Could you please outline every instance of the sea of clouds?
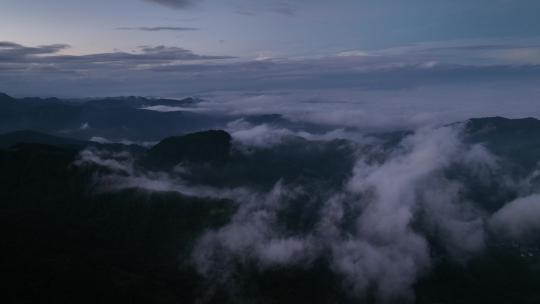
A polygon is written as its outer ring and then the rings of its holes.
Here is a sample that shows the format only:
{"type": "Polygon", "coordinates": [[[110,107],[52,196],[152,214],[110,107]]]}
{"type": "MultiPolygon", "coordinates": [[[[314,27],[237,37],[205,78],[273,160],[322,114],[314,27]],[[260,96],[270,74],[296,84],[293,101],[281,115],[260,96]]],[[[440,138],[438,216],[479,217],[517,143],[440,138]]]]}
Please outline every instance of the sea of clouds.
{"type": "Polygon", "coordinates": [[[179,164],[175,170],[168,172],[151,172],[138,168],[130,155],[92,148],[80,152],[76,165],[92,164],[108,168],[108,173],[99,177],[104,192],[125,188],[142,188],[151,191],[174,191],[190,196],[231,199],[239,207],[226,226],[202,234],[192,250],[192,261],[199,273],[210,282],[229,285],[234,289],[237,267],[253,265],[261,271],[290,266],[307,267],[316,260],[326,259],[332,272],[342,279],[344,289],[354,296],[361,297],[371,291],[379,302],[414,299],[413,285],[431,270],[434,262],[429,240],[434,237],[443,245],[446,254],[456,261],[464,261],[481,253],[492,235],[515,241],[523,240],[534,236],[540,229],[537,219],[540,215],[539,194],[529,181],[539,174],[537,170],[520,180],[513,180],[501,173],[501,160],[481,144],[467,143],[464,139],[464,124],[435,127],[421,127],[403,136],[396,144],[389,146],[375,136],[364,133],[338,129],[322,134],[315,134],[267,125],[253,125],[239,119],[228,126],[233,137],[237,153],[244,153],[246,147],[253,149],[272,149],[292,137],[302,137],[308,140],[322,142],[339,138],[348,139],[357,146],[355,164],[350,170],[350,177],[340,187],[309,192],[306,185],[278,181],[268,193],[246,187],[226,188],[189,183],[173,172],[189,172],[189,168],[179,164]],[[459,167],[475,179],[486,183],[495,182],[507,188],[518,189],[519,196],[494,212],[490,212],[465,195],[469,186],[466,181],[449,176],[448,172],[459,167]],[[315,211],[313,223],[301,231],[291,229],[283,216],[296,204],[312,204],[315,211]]]}

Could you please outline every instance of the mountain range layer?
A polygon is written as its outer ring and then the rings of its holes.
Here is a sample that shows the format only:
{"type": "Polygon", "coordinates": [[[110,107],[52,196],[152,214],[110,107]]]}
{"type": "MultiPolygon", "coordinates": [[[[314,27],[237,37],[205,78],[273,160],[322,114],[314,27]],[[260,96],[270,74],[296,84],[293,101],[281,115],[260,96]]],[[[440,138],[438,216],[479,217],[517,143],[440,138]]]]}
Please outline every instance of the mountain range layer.
{"type": "Polygon", "coordinates": [[[0,137],[0,230],[4,241],[2,271],[8,282],[2,297],[8,302],[45,302],[262,303],[486,303],[536,303],[539,299],[540,267],[539,182],[537,164],[540,159],[540,121],[533,119],[479,118],[448,125],[390,132],[368,133],[346,131],[339,133],[307,131],[278,115],[254,116],[241,118],[188,112],[155,112],[141,108],[166,104],[185,107],[198,100],[153,100],[132,97],[79,102],[35,99],[16,99],[1,96],[3,133],[0,137]],[[220,126],[239,120],[247,128],[219,130],[220,126]]]}

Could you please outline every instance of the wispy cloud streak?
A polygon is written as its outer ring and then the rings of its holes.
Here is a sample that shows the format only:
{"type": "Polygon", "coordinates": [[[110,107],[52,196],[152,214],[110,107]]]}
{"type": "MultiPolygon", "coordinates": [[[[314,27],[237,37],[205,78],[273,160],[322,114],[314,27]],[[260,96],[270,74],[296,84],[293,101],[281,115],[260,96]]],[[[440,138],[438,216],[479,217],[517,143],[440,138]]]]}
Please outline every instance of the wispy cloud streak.
{"type": "Polygon", "coordinates": [[[139,31],[155,32],[164,31],[196,31],[200,30],[199,28],[191,27],[176,27],[162,26],[159,26],[155,27],[118,27],[117,30],[139,31]]]}

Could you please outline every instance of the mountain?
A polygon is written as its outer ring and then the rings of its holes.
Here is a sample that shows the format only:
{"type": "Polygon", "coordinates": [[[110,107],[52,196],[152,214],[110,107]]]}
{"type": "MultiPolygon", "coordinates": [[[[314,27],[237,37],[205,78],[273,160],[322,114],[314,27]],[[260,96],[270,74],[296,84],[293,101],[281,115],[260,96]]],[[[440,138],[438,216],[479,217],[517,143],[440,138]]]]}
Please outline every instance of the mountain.
{"type": "Polygon", "coordinates": [[[148,98],[132,96],[126,97],[113,97],[79,100],[66,100],[55,98],[14,98],[2,93],[0,97],[0,133],[4,133],[22,130],[33,130],[59,136],[64,136],[84,140],[89,140],[94,137],[101,137],[110,141],[155,142],[167,137],[190,133],[203,130],[226,128],[230,122],[243,121],[253,125],[266,124],[273,127],[318,133],[330,131],[332,127],[303,122],[292,121],[278,114],[262,115],[230,115],[215,113],[196,112],[190,109],[200,103],[200,99],[190,97],[178,100],[174,99],[148,98]]]}
{"type": "MultiPolygon", "coordinates": [[[[355,240],[355,229],[366,219],[359,215],[366,207],[377,213],[384,206],[369,203],[379,193],[367,184],[354,184],[349,181],[353,174],[368,174],[390,158],[378,173],[389,173],[377,186],[393,185],[393,173],[404,179],[414,169],[400,153],[407,153],[407,145],[400,145],[410,132],[374,134],[374,141],[358,143],[346,140],[312,140],[290,135],[268,147],[249,147],[234,141],[226,131],[210,130],[162,138],[153,148],[118,144],[101,144],[33,131],[18,131],[0,135],[0,237],[3,241],[0,270],[6,279],[1,302],[32,303],[38,301],[93,303],[117,302],[142,303],[236,303],[241,300],[250,303],[358,303],[361,295],[352,294],[342,275],[335,272],[334,255],[357,251],[368,245],[376,255],[378,249],[389,250],[391,244],[367,240],[360,247],[350,246],[355,240]],[[205,264],[195,264],[194,252],[198,245],[223,237],[227,240],[211,254],[203,255],[205,264]],[[326,235],[331,246],[338,246],[333,237],[349,240],[344,247],[324,249],[324,239],[295,251],[300,240],[315,237],[320,233],[326,235]],[[304,251],[317,253],[303,263],[279,263],[304,251]],[[350,195],[350,187],[366,187],[365,193],[350,195]],[[406,172],[391,170],[394,164],[405,164],[406,172]],[[210,269],[219,278],[215,280],[200,269],[210,269]],[[332,230],[323,225],[342,218],[332,230]],[[335,204],[345,195],[351,199],[341,206],[335,204]],[[224,261],[221,267],[211,268],[215,259],[224,261]],[[260,261],[250,258],[257,253],[267,258],[260,261]],[[265,239],[273,239],[269,247],[262,246],[265,239]],[[279,266],[269,267],[267,261],[277,261],[279,266]]],[[[455,259],[451,250],[440,244],[446,230],[425,219],[432,210],[418,213],[407,231],[425,236],[432,262],[411,288],[415,296],[413,303],[536,303],[539,298],[540,270],[540,239],[510,240],[495,232],[486,233],[483,252],[455,259]]],[[[464,144],[481,144],[496,157],[498,167],[492,172],[457,164],[442,168],[427,180],[422,179],[415,186],[433,189],[417,197],[423,201],[436,200],[450,192],[449,205],[444,205],[441,213],[451,226],[468,233],[472,226],[489,226],[489,216],[519,196],[523,189],[512,185],[533,173],[540,158],[540,121],[533,119],[510,119],[491,117],[460,122],[464,144]],[[455,223],[451,207],[464,210],[466,218],[455,223]],[[449,188],[435,188],[442,181],[447,181],[449,188]],[[472,221],[476,212],[481,215],[479,222],[472,221]]],[[[281,120],[277,115],[259,118],[269,124],[281,120]]],[[[538,181],[531,177],[526,185],[538,190],[538,181]]],[[[367,304],[376,301],[368,288],[367,304]]],[[[51,99],[57,110],[65,106],[51,99]]],[[[359,260],[345,260],[348,268],[359,260]]],[[[423,153],[413,155],[427,162],[423,153]]],[[[390,257],[400,257],[398,249],[390,257]]]]}
{"type": "Polygon", "coordinates": [[[192,98],[181,100],[159,99],[149,99],[138,97],[98,99],[80,103],[65,101],[53,98],[48,99],[30,98],[15,99],[3,94],[0,98],[0,132],[9,132],[21,130],[34,130],[51,134],[66,136],[83,140],[88,140],[93,137],[101,137],[116,141],[128,139],[134,141],[156,141],[164,137],[206,129],[225,124],[228,119],[214,115],[204,114],[187,111],[163,112],[142,109],[143,107],[163,105],[167,106],[184,107],[199,101],[192,98]]]}
{"type": "Polygon", "coordinates": [[[210,131],[198,132],[182,136],[168,137],[157,144],[149,150],[144,161],[145,164],[151,167],[164,169],[171,168],[178,164],[186,161],[191,162],[205,162],[222,163],[228,159],[231,147],[231,137],[227,132],[220,130],[212,130],[210,131]]]}
{"type": "Polygon", "coordinates": [[[173,99],[162,99],[164,98],[155,99],[133,96],[127,97],[113,97],[89,100],[85,104],[90,106],[109,107],[123,107],[138,108],[158,106],[179,107],[186,107],[193,106],[201,100],[199,99],[190,97],[179,100],[173,99]]]}
{"type": "Polygon", "coordinates": [[[0,92],[0,102],[5,103],[3,102],[8,102],[13,101],[13,98],[10,96],[4,93],[0,92]]]}
{"type": "Polygon", "coordinates": [[[511,119],[500,117],[490,117],[486,118],[471,119],[466,124],[466,130],[469,141],[485,144],[492,152],[516,165],[515,169],[524,174],[536,165],[540,159],[540,120],[533,118],[511,119]]]}
{"type": "Polygon", "coordinates": [[[60,303],[130,302],[135,303],[191,303],[204,291],[202,281],[194,270],[188,265],[190,244],[205,230],[223,225],[234,209],[231,203],[223,200],[203,199],[185,196],[174,192],[159,192],[151,193],[138,189],[127,189],[99,194],[93,190],[95,178],[99,171],[91,167],[81,167],[73,165],[78,156],[78,150],[39,144],[20,144],[15,148],[7,150],[0,149],[0,237],[3,241],[1,256],[0,271],[5,279],[4,292],[0,297],[3,303],[32,303],[39,300],[60,303]]]}
{"type": "Polygon", "coordinates": [[[26,143],[43,144],[60,147],[72,148],[79,149],[88,145],[89,142],[79,140],[56,136],[49,135],[44,133],[27,130],[23,130],[2,134],[0,134],[0,148],[8,148],[17,144],[22,143],[26,143]]]}

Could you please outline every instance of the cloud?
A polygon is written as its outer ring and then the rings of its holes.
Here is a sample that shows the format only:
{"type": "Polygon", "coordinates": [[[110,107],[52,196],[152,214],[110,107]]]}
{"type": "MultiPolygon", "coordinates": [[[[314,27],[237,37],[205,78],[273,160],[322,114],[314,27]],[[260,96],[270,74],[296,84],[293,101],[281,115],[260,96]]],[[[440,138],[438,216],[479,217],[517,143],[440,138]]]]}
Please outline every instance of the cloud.
{"type": "Polygon", "coordinates": [[[460,196],[459,182],[445,179],[443,172],[453,166],[462,162],[490,167],[492,158],[488,155],[477,152],[478,146],[468,146],[460,140],[460,128],[447,127],[420,130],[405,139],[384,156],[385,152],[376,148],[371,151],[364,149],[345,188],[331,194],[311,193],[321,205],[317,207],[317,224],[307,232],[300,233],[286,229],[281,214],[292,208],[296,197],[303,193],[302,186],[295,186],[279,183],[267,194],[245,197],[236,197],[240,208],[229,224],[202,237],[194,251],[194,260],[200,273],[211,281],[230,282],[237,273],[234,265],[242,264],[255,265],[263,271],[269,268],[291,265],[306,267],[316,258],[327,259],[333,272],[344,280],[344,289],[361,298],[373,290],[379,302],[410,301],[414,299],[413,286],[419,277],[426,273],[432,265],[426,233],[443,232],[438,236],[455,258],[464,258],[480,252],[484,247],[485,240],[482,214],[460,196]],[[414,223],[420,214],[427,210],[429,220],[424,230],[414,229],[414,223]],[[383,160],[374,162],[371,153],[383,160]]]}
{"type": "Polygon", "coordinates": [[[228,124],[227,128],[234,140],[248,146],[263,148],[267,148],[282,143],[285,138],[294,136],[294,132],[284,128],[273,128],[265,124],[254,126],[242,120],[238,120],[228,124]]]}
{"type": "Polygon", "coordinates": [[[113,141],[103,137],[99,136],[92,136],[89,140],[89,141],[101,144],[112,144],[117,143],[125,145],[138,145],[140,146],[149,148],[157,144],[157,142],[151,141],[139,141],[135,142],[130,140],[125,139],[116,141],[113,141]]]}
{"type": "Polygon", "coordinates": [[[294,16],[297,14],[298,10],[297,8],[286,2],[280,2],[271,7],[271,11],[275,12],[276,13],[288,16],[294,16]]]}
{"type": "Polygon", "coordinates": [[[250,258],[254,258],[262,269],[279,265],[284,266],[293,263],[301,263],[309,260],[313,253],[309,248],[312,244],[306,240],[281,234],[275,229],[277,224],[277,212],[284,207],[287,200],[296,196],[300,190],[287,187],[280,182],[276,184],[272,190],[266,194],[253,193],[236,197],[240,207],[239,211],[235,214],[230,224],[216,231],[210,231],[200,239],[193,253],[193,258],[199,272],[209,279],[224,282],[230,279],[235,270],[231,263],[238,259],[247,262],[250,258]]]}
{"type": "Polygon", "coordinates": [[[200,30],[199,28],[189,27],[172,27],[161,26],[157,27],[120,27],[116,29],[118,30],[139,31],[157,32],[158,31],[196,31],[200,30]]]}
{"type": "MultiPolygon", "coordinates": [[[[477,222],[478,216],[469,220],[466,214],[461,212],[459,206],[467,206],[453,190],[455,183],[445,179],[442,174],[447,169],[459,162],[461,157],[470,153],[471,149],[460,142],[459,129],[446,127],[434,129],[421,129],[406,138],[380,163],[372,163],[368,159],[359,159],[347,188],[350,193],[359,195],[362,199],[357,203],[361,211],[356,220],[356,230],[353,237],[334,244],[333,255],[334,268],[343,274],[351,287],[360,292],[364,291],[374,283],[382,301],[413,297],[411,288],[416,281],[431,265],[427,240],[423,232],[414,229],[413,224],[419,213],[427,208],[431,213],[428,218],[447,234],[440,238],[452,248],[479,251],[483,246],[483,233],[481,225],[466,226],[469,221],[477,222]],[[440,191],[438,195],[427,195],[432,189],[440,191]],[[467,236],[467,241],[463,242],[462,236],[467,236]]],[[[325,222],[324,231],[335,231],[344,217],[343,200],[337,199],[330,208],[337,209],[326,213],[339,215],[332,220],[325,222]]],[[[338,236],[333,232],[331,236],[334,240],[338,236]]]]}
{"type": "Polygon", "coordinates": [[[80,152],[78,159],[73,163],[77,166],[96,165],[107,169],[114,173],[119,174],[124,174],[129,176],[134,173],[132,156],[126,152],[112,152],[105,150],[100,149],[93,147],[91,147],[80,152]]]}
{"type": "Polygon", "coordinates": [[[496,233],[500,233],[504,236],[516,239],[536,238],[540,229],[540,223],[538,220],[540,216],[540,194],[535,193],[528,196],[518,198],[508,203],[493,215],[490,221],[490,225],[496,233]]]}
{"type": "Polygon", "coordinates": [[[366,144],[369,143],[375,143],[378,139],[357,132],[353,132],[342,129],[335,129],[317,133],[301,130],[292,130],[279,125],[262,124],[254,125],[243,119],[238,119],[227,124],[225,128],[231,135],[235,141],[241,145],[251,148],[271,148],[294,138],[301,138],[313,141],[329,141],[337,139],[341,139],[350,140],[356,143],[366,144]]]}
{"type": "MultiPolygon", "coordinates": [[[[540,117],[540,111],[534,102],[540,94],[534,85],[535,73],[532,68],[515,68],[515,77],[507,74],[508,80],[492,81],[474,80],[473,71],[464,78],[470,77],[468,83],[443,84],[445,76],[435,76],[425,82],[414,77],[414,72],[391,75],[391,71],[357,74],[357,81],[331,86],[332,82],[337,83],[329,74],[314,72],[290,78],[279,71],[279,67],[258,70],[250,67],[242,68],[242,64],[190,63],[197,60],[184,60],[182,69],[174,62],[174,73],[159,72],[172,64],[170,60],[152,55],[152,59],[138,57],[129,59],[111,58],[79,62],[72,60],[60,63],[34,63],[0,63],[0,90],[16,96],[40,95],[51,96],[107,96],[130,95],[175,97],[198,96],[204,100],[190,107],[152,107],[147,110],[172,111],[187,111],[238,118],[247,115],[280,114],[292,122],[308,124],[327,129],[357,129],[366,132],[411,129],[428,125],[438,125],[465,120],[472,117],[503,116],[511,118],[526,117],[540,117]],[[369,83],[375,83],[374,78],[381,80],[374,88],[369,83]],[[386,82],[387,88],[378,88],[386,82]]],[[[282,64],[282,72],[293,67],[282,64]]],[[[492,68],[492,75],[498,75],[497,70],[492,68]]],[[[479,76],[485,79],[494,76],[479,76]]]]}
{"type": "Polygon", "coordinates": [[[270,13],[290,17],[296,16],[298,12],[298,8],[290,3],[286,2],[276,2],[271,4],[261,5],[257,5],[249,7],[237,7],[236,12],[238,14],[251,17],[258,16],[270,13]]]}
{"type": "Polygon", "coordinates": [[[138,49],[141,51],[134,53],[119,52],[111,53],[105,53],[77,56],[69,56],[57,57],[58,60],[86,62],[90,63],[117,62],[132,62],[136,64],[141,64],[153,62],[170,62],[188,60],[202,60],[225,59],[229,59],[234,58],[229,56],[211,56],[194,54],[192,51],[178,47],[164,46],[143,46],[138,49]]]}
{"type": "Polygon", "coordinates": [[[498,40],[493,39],[481,41],[473,40],[421,43],[395,47],[376,51],[376,54],[385,56],[406,55],[426,59],[431,58],[439,62],[457,64],[492,64],[537,65],[540,63],[538,55],[540,52],[540,44],[537,39],[523,40],[516,39],[512,40],[498,40]]]}
{"type": "Polygon", "coordinates": [[[92,66],[96,69],[103,68],[102,64],[113,63],[125,64],[124,67],[129,67],[133,68],[140,64],[157,63],[171,63],[176,61],[195,60],[204,60],[231,59],[231,56],[216,56],[198,55],[189,50],[180,47],[164,46],[140,46],[138,52],[122,52],[100,53],[84,55],[62,55],[58,53],[70,46],[63,44],[57,44],[34,47],[26,47],[18,44],[7,42],[0,42],[0,63],[6,63],[14,65],[21,65],[22,70],[29,67],[22,65],[47,66],[55,66],[59,68],[69,68],[73,70],[86,70],[92,66]]]}
{"type": "MultiPolygon", "coordinates": [[[[536,220],[539,215],[539,197],[535,193],[509,202],[492,216],[480,202],[472,201],[468,194],[476,184],[460,177],[462,173],[476,181],[488,183],[506,180],[499,170],[501,162],[482,145],[470,143],[463,137],[465,130],[461,124],[442,127],[424,127],[403,135],[393,144],[383,139],[354,141],[356,161],[345,183],[329,187],[321,187],[308,181],[292,182],[279,181],[268,191],[243,187],[233,188],[219,188],[188,180],[192,170],[189,164],[180,164],[170,172],[149,172],[137,167],[129,154],[92,149],[82,151],[75,165],[90,165],[108,168],[107,172],[97,176],[101,190],[114,190],[134,187],[154,191],[173,191],[192,196],[229,199],[236,203],[237,210],[228,223],[219,228],[206,231],[196,242],[192,255],[194,266],[210,285],[225,284],[232,295],[241,295],[241,285],[235,286],[235,281],[248,279],[252,271],[260,273],[291,267],[309,269],[314,261],[326,260],[330,271],[343,285],[343,290],[360,299],[369,294],[375,296],[377,302],[414,302],[414,286],[418,279],[427,274],[437,263],[432,254],[462,261],[483,253],[492,232],[518,240],[534,235],[540,228],[536,220]],[[300,220],[293,215],[299,209],[304,215],[300,220]],[[298,229],[306,218],[310,224],[298,229]]],[[[278,152],[288,136],[300,136],[306,139],[329,140],[342,136],[344,131],[319,135],[267,124],[255,125],[239,119],[228,126],[237,144],[249,145],[278,152]]],[[[513,189],[533,191],[534,187],[520,187],[536,176],[537,172],[521,180],[507,185],[513,189]]],[[[250,154],[237,148],[243,159],[249,159],[250,154]]],[[[348,131],[344,134],[357,133],[357,138],[366,138],[362,132],[348,131]]]]}
{"type": "Polygon", "coordinates": [[[52,80],[64,82],[63,86],[73,80],[81,81],[87,84],[96,78],[100,78],[110,83],[119,77],[123,79],[130,78],[128,70],[141,71],[151,66],[177,64],[184,61],[196,61],[232,59],[234,57],[228,56],[201,55],[180,47],[166,46],[140,46],[136,52],[123,52],[119,51],[106,53],[99,53],[83,55],[68,55],[60,54],[61,51],[66,49],[70,46],[63,44],[57,44],[34,47],[28,47],[9,42],[0,42],[0,65],[6,67],[0,71],[0,78],[7,78],[32,81],[36,81],[46,73],[49,85],[52,80]]]}
{"type": "Polygon", "coordinates": [[[46,45],[34,47],[27,47],[16,43],[4,41],[0,41],[0,62],[16,63],[19,60],[26,58],[40,58],[41,55],[48,55],[55,54],[70,47],[69,45],[65,44],[56,44],[46,45]]]}
{"type": "Polygon", "coordinates": [[[369,53],[369,52],[358,50],[351,50],[347,51],[343,51],[338,53],[337,56],[342,57],[355,57],[370,56],[374,56],[374,55],[369,53]]]}
{"type": "Polygon", "coordinates": [[[81,55],[66,55],[61,53],[68,46],[56,44],[47,46],[29,47],[4,41],[0,48],[0,90],[15,95],[53,95],[74,96],[149,95],[175,97],[190,95],[206,96],[207,101],[189,110],[215,112],[229,114],[283,114],[296,120],[318,124],[377,129],[400,128],[467,119],[473,116],[503,115],[511,117],[540,114],[532,101],[540,94],[534,85],[540,74],[539,65],[529,65],[469,63],[451,64],[439,61],[439,57],[429,54],[422,55],[410,50],[382,53],[374,51],[372,56],[359,56],[355,53],[344,56],[331,56],[315,58],[275,59],[256,61],[215,54],[198,54],[180,47],[162,46],[146,46],[132,52],[121,51],[81,55]]]}
{"type": "Polygon", "coordinates": [[[235,116],[244,115],[281,114],[286,118],[294,122],[301,122],[333,129],[356,129],[366,132],[375,132],[393,130],[414,129],[421,126],[438,125],[465,120],[471,117],[494,116],[519,117],[540,115],[531,96],[538,96],[531,88],[520,85],[502,90],[491,84],[477,83],[471,86],[452,85],[402,89],[373,89],[361,88],[333,89],[329,88],[325,90],[318,88],[299,90],[279,90],[263,92],[221,91],[201,95],[203,101],[190,108],[182,108],[182,110],[235,116]]]}
{"type": "Polygon", "coordinates": [[[191,7],[196,4],[200,2],[200,0],[144,0],[144,1],[161,5],[171,8],[176,9],[183,9],[191,7]]]}

